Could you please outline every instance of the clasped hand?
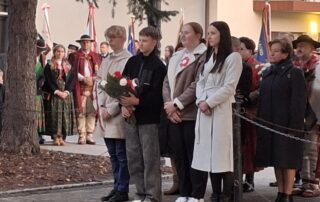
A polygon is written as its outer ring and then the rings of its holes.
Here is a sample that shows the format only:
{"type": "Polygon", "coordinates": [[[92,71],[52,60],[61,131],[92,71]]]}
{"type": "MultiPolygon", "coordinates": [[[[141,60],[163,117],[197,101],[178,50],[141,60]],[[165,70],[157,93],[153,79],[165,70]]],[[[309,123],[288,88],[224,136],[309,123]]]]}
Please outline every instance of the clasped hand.
{"type": "Polygon", "coordinates": [[[203,113],[208,116],[211,116],[212,115],[212,111],[208,104],[204,101],[200,101],[198,105],[198,107],[202,113],[203,113]]]}
{"type": "Polygon", "coordinates": [[[133,94],[129,92],[129,96],[121,96],[120,99],[120,104],[125,107],[130,107],[134,106],[139,105],[139,98],[138,98],[133,94]]]}
{"type": "Polygon", "coordinates": [[[164,103],[164,108],[167,114],[168,119],[173,123],[177,123],[175,124],[182,122],[181,116],[181,112],[175,107],[173,102],[171,101],[164,103]]]}
{"type": "Polygon", "coordinates": [[[68,96],[69,94],[67,92],[59,91],[56,93],[61,99],[65,100],[68,96]]]}

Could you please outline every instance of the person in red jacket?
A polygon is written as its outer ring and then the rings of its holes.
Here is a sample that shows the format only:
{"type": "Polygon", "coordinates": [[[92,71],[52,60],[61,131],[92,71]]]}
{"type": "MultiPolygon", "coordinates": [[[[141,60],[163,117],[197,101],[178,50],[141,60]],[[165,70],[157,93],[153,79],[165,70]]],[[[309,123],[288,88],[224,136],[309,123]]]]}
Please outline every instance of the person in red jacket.
{"type": "Polygon", "coordinates": [[[92,51],[91,50],[91,44],[94,40],[87,35],[82,35],[76,42],[80,43],[81,47],[77,52],[70,54],[69,61],[72,66],[74,70],[74,78],[76,82],[74,93],[75,100],[75,104],[77,120],[79,137],[78,144],[95,144],[92,135],[95,125],[95,111],[93,105],[93,96],[92,98],[93,85],[96,75],[96,73],[100,65],[101,61],[100,55],[92,51]]]}

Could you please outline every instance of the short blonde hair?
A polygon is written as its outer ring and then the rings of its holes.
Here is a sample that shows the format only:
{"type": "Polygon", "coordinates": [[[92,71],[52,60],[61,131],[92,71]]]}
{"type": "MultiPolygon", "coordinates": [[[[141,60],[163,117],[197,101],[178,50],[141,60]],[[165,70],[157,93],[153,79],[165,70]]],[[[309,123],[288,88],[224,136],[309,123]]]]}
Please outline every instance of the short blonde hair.
{"type": "Polygon", "coordinates": [[[117,25],[113,25],[109,27],[105,32],[105,37],[111,38],[120,37],[126,39],[126,31],[124,27],[122,26],[117,25]]]}

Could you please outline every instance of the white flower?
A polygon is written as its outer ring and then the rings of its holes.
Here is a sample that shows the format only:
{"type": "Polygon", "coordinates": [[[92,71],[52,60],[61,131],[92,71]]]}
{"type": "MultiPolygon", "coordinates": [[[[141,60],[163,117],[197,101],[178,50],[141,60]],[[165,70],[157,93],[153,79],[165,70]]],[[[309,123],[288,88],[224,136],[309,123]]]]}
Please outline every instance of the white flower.
{"type": "Polygon", "coordinates": [[[127,84],[127,80],[124,78],[122,78],[122,80],[121,78],[119,82],[121,86],[126,86],[127,84]]]}
{"type": "Polygon", "coordinates": [[[136,88],[138,86],[138,82],[139,82],[137,78],[136,78],[132,80],[132,84],[133,88],[136,88]]]}
{"type": "Polygon", "coordinates": [[[107,81],[103,80],[100,82],[100,84],[104,89],[107,83],[107,81]]]}

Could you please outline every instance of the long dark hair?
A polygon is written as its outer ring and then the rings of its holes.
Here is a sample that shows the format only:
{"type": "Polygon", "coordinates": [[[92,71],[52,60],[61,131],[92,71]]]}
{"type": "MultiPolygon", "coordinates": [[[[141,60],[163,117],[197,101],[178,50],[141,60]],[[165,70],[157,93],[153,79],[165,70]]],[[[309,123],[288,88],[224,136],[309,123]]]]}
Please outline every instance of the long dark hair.
{"type": "MultiPolygon", "coordinates": [[[[211,72],[220,72],[222,68],[226,58],[232,53],[232,44],[230,30],[228,24],[222,21],[215,21],[210,24],[210,26],[214,26],[220,33],[220,41],[218,46],[218,50],[217,54],[214,55],[215,63],[215,64],[211,72]]],[[[206,59],[206,63],[210,58],[215,49],[208,44],[206,59]]]]}

